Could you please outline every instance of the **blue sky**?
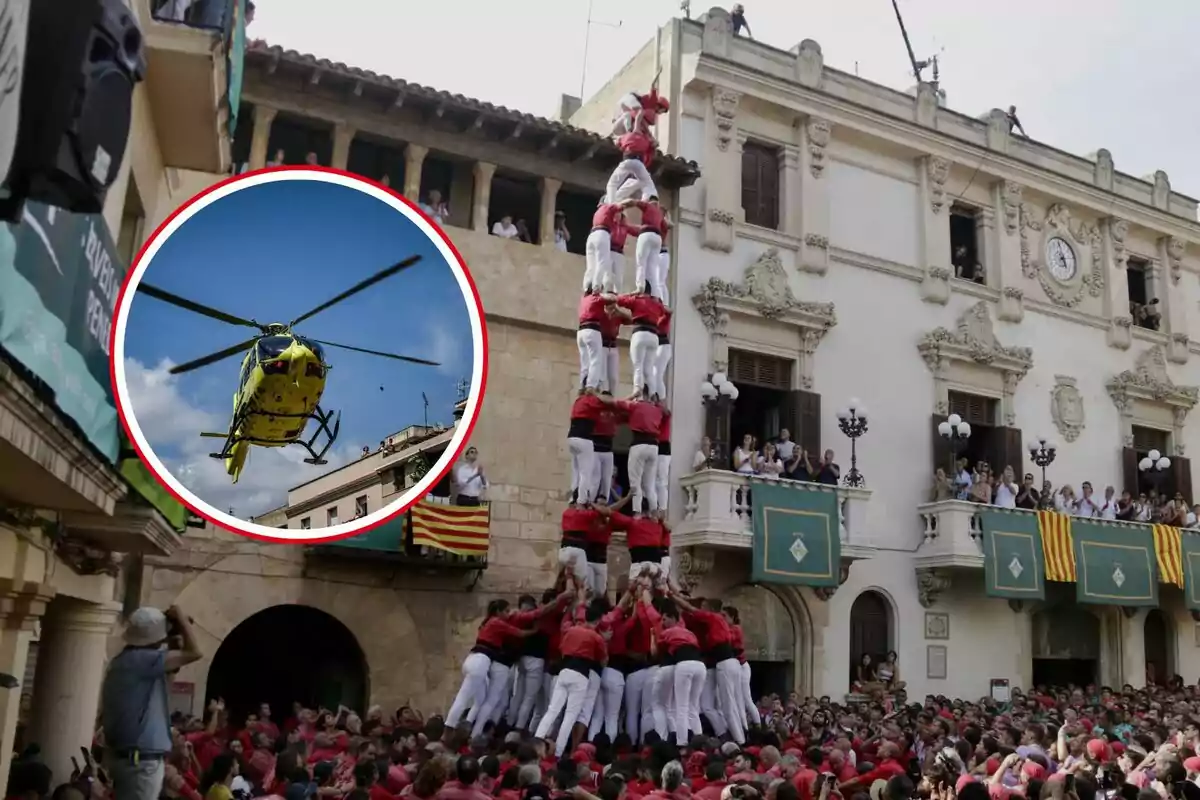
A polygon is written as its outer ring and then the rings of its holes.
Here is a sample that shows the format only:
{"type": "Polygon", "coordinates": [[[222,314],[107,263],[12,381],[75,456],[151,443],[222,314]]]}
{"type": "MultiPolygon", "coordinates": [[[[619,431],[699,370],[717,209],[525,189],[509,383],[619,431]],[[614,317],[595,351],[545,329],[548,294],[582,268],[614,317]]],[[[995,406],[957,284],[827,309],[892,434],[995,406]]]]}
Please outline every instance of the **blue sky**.
{"type": "MultiPolygon", "coordinates": [[[[145,282],[229,313],[261,322],[289,321],[382,269],[416,253],[423,261],[299,325],[297,332],[315,338],[438,361],[437,369],[328,347],[326,356],[332,367],[322,407],[342,411],[342,428],[329,468],[355,456],[362,448],[424,418],[422,391],[429,397],[429,422],[450,423],[459,380],[471,379],[472,347],[468,310],[451,268],[415,224],[385,203],[352,189],[319,181],[286,181],[246,188],[211,205],[181,226],[161,248],[144,274],[145,282]]],[[[148,297],[135,295],[126,332],[127,375],[134,414],[157,455],[200,497],[243,518],[284,503],[287,488],[320,475],[320,469],[299,462],[307,454],[300,447],[254,451],[239,485],[231,486],[218,461],[206,457],[218,440],[201,440],[200,429],[225,430],[241,363],[240,355],[180,376],[167,376],[166,369],[249,338],[253,331],[213,320],[148,297]]]]}

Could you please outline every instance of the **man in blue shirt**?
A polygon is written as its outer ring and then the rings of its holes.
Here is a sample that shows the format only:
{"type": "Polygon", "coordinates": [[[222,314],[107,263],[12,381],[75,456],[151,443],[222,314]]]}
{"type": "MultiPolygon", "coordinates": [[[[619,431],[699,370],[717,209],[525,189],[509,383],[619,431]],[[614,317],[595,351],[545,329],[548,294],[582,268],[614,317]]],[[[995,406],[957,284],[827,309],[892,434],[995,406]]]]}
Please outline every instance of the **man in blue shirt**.
{"type": "Polygon", "coordinates": [[[101,715],[106,744],[106,766],[113,783],[115,800],[158,800],[164,780],[164,760],[172,750],[168,698],[168,676],[203,657],[188,618],[174,606],[165,613],[156,608],[142,607],[129,616],[124,634],[125,647],[108,665],[101,692],[101,715]],[[182,640],[177,650],[170,647],[172,633],[182,640]]]}

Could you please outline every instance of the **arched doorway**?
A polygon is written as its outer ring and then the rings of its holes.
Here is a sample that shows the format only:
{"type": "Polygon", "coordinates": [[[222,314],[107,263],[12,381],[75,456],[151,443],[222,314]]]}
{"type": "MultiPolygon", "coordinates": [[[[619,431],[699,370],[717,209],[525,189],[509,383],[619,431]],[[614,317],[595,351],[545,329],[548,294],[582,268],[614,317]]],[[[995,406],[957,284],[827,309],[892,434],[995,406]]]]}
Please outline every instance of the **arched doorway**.
{"type": "Polygon", "coordinates": [[[1152,678],[1156,684],[1165,684],[1175,673],[1172,642],[1173,636],[1173,626],[1165,614],[1160,609],[1150,609],[1144,623],[1144,646],[1147,683],[1152,678]]]}
{"type": "Polygon", "coordinates": [[[785,697],[797,687],[800,667],[796,662],[799,654],[798,643],[803,640],[795,617],[782,600],[773,592],[762,586],[739,586],[722,596],[722,603],[737,608],[743,632],[743,643],[746,658],[751,667],[751,683],[752,695],[756,700],[764,695],[775,694],[785,697]]]}
{"type": "Polygon", "coordinates": [[[857,668],[864,655],[869,655],[874,663],[879,663],[893,646],[892,641],[892,613],[889,601],[879,591],[867,590],[858,595],[851,608],[850,621],[850,648],[851,682],[857,679],[857,668]]]}
{"type": "Polygon", "coordinates": [[[208,699],[221,697],[235,717],[254,711],[260,703],[270,703],[276,717],[282,719],[289,713],[293,702],[301,702],[312,709],[320,706],[336,709],[340,703],[361,712],[366,708],[368,671],[364,655],[355,637],[338,619],[323,611],[308,606],[289,604],[267,608],[245,619],[228,634],[214,656],[208,673],[206,693],[208,699]]]}
{"type": "Polygon", "coordinates": [[[1034,686],[1063,686],[1071,683],[1080,686],[1099,682],[1101,650],[1101,621],[1095,614],[1075,604],[1074,600],[1067,600],[1050,608],[1033,613],[1031,621],[1033,662],[1032,681],[1034,686]]]}

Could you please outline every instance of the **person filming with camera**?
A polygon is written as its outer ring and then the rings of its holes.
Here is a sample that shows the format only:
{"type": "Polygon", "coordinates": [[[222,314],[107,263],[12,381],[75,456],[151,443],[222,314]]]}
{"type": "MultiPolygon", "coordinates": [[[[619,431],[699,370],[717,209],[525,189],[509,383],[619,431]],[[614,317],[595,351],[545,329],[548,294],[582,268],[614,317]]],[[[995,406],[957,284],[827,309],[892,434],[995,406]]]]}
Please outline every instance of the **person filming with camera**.
{"type": "Polygon", "coordinates": [[[165,772],[165,759],[172,750],[168,696],[168,676],[204,657],[189,620],[176,605],[165,611],[150,607],[137,608],[128,618],[124,635],[124,648],[110,661],[104,678],[101,695],[101,713],[106,745],[105,765],[112,781],[115,800],[157,800],[162,788],[165,772]]]}

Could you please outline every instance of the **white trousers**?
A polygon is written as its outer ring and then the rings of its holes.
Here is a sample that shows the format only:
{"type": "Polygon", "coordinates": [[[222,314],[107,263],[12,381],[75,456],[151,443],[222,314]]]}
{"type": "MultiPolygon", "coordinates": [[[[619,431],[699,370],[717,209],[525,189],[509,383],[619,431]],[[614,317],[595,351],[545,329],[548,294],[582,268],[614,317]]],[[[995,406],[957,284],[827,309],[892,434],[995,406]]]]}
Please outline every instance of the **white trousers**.
{"type": "Polygon", "coordinates": [[[706,669],[705,677],[701,695],[699,699],[700,711],[709,722],[718,737],[725,735],[729,729],[723,713],[717,703],[715,669],[706,669]]]}
{"type": "Polygon", "coordinates": [[[579,329],[577,333],[577,344],[580,360],[580,375],[581,385],[599,391],[605,379],[604,373],[606,366],[602,336],[600,331],[595,329],[579,329]]]}
{"type": "Polygon", "coordinates": [[[596,480],[594,476],[595,462],[594,443],[589,439],[573,437],[567,439],[571,456],[571,463],[572,475],[571,488],[572,492],[578,492],[577,501],[581,503],[591,503],[596,486],[596,480]]]}
{"type": "Polygon", "coordinates": [[[638,198],[645,200],[657,196],[657,189],[645,164],[640,158],[630,157],[623,160],[614,170],[608,182],[606,189],[605,203],[617,203],[627,199],[638,198]]]}
{"type": "Polygon", "coordinates": [[[570,546],[559,548],[559,566],[568,567],[576,580],[585,585],[589,584],[590,576],[585,549],[577,547],[570,546]]]}
{"type": "Polygon", "coordinates": [[[452,727],[457,727],[469,710],[481,705],[485,702],[491,660],[487,655],[480,653],[470,653],[463,661],[461,669],[463,678],[458,692],[445,719],[446,723],[452,727]]]}
{"type": "Polygon", "coordinates": [[[593,496],[602,502],[607,503],[611,493],[614,464],[614,453],[610,452],[599,452],[594,454],[596,470],[596,489],[593,496]]]}
{"type": "Polygon", "coordinates": [[[547,711],[540,721],[535,733],[536,738],[543,739],[547,738],[551,728],[561,717],[563,721],[558,730],[555,754],[561,758],[570,739],[573,726],[578,719],[585,703],[588,690],[588,677],[574,670],[562,669],[555,682],[552,696],[547,711]]]}
{"type": "Polygon", "coordinates": [[[584,704],[577,718],[572,724],[581,723],[587,726],[590,722],[600,695],[601,678],[599,673],[595,672],[589,672],[587,689],[584,704]]]}
{"type": "Polygon", "coordinates": [[[699,714],[700,699],[705,680],[705,666],[701,661],[682,661],[675,665],[673,677],[673,694],[675,703],[674,716],[674,729],[679,745],[684,746],[690,738],[689,731],[702,732],[699,714]]]}
{"type": "MultiPolygon", "coordinates": [[[[631,513],[638,514],[642,513],[642,500],[655,498],[656,489],[655,478],[658,454],[656,444],[635,444],[628,451],[628,473],[632,498],[632,506],[631,513]]],[[[649,506],[653,509],[653,503],[649,506]]]]}
{"type": "Polygon", "coordinates": [[[657,728],[654,713],[655,700],[658,687],[658,673],[662,670],[661,666],[656,665],[646,668],[645,677],[642,682],[642,689],[640,702],[641,710],[640,726],[639,730],[640,736],[643,741],[648,732],[657,728]]]}
{"type": "Polygon", "coordinates": [[[669,554],[661,558],[660,565],[661,573],[665,581],[671,577],[671,558],[669,554]]]}
{"type": "Polygon", "coordinates": [[[633,388],[635,392],[639,393],[645,390],[653,391],[657,383],[654,368],[658,345],[658,338],[655,333],[645,330],[633,331],[630,342],[630,355],[633,368],[633,388]]]}
{"type": "Polygon", "coordinates": [[[498,708],[503,714],[503,704],[509,695],[510,688],[508,683],[510,666],[495,662],[491,662],[488,674],[488,681],[485,699],[476,716],[471,734],[473,738],[480,736],[489,721],[493,721],[498,708]]]}
{"type": "Polygon", "coordinates": [[[654,232],[643,232],[638,235],[636,243],[635,256],[635,275],[636,291],[644,291],[646,283],[651,284],[651,291],[657,278],[657,264],[662,243],[661,236],[654,232]]]}
{"type": "Polygon", "coordinates": [[[745,706],[748,723],[755,725],[761,725],[762,720],[757,705],[754,700],[751,684],[752,671],[749,663],[741,664],[743,699],[745,706]]]}
{"type": "MultiPolygon", "coordinates": [[[[600,699],[597,705],[598,709],[602,707],[603,715],[603,731],[609,737],[610,741],[615,739],[619,731],[619,718],[622,702],[625,692],[626,681],[624,673],[606,666],[601,674],[600,699]]],[[[595,733],[589,737],[594,739],[595,733]]]]}
{"type": "Polygon", "coordinates": [[[669,251],[661,250],[655,261],[655,268],[649,279],[652,287],[652,293],[665,305],[669,307],[669,294],[668,283],[670,260],[669,251]]]}
{"type": "Polygon", "coordinates": [[[611,235],[609,231],[604,229],[593,229],[589,234],[585,243],[585,272],[582,287],[584,291],[594,287],[603,287],[607,285],[605,280],[611,280],[611,235]]]}
{"type": "Polygon", "coordinates": [[[650,673],[649,669],[639,669],[624,677],[624,691],[625,731],[635,744],[640,743],[642,727],[642,697],[645,683],[650,673]]]}
{"type": "Polygon", "coordinates": [[[621,97],[614,121],[614,135],[618,136],[632,131],[637,112],[641,110],[641,103],[636,93],[629,93],[621,97]]]}
{"type": "Polygon", "coordinates": [[[655,480],[656,488],[656,508],[661,511],[666,511],[668,508],[669,476],[672,456],[659,454],[656,458],[655,480]]]}
{"type": "Polygon", "coordinates": [[[654,562],[637,562],[631,563],[629,577],[630,581],[634,581],[648,570],[651,576],[656,577],[660,575],[662,571],[662,567],[660,563],[654,562]]]}
{"type": "Polygon", "coordinates": [[[619,363],[620,359],[618,347],[604,347],[605,367],[605,384],[603,388],[610,393],[616,395],[619,381],[619,363]]]}
{"type": "Polygon", "coordinates": [[[667,371],[673,355],[673,346],[669,342],[665,344],[658,344],[656,349],[654,365],[655,385],[652,389],[652,393],[664,400],[667,398],[667,386],[666,381],[667,371]]]}
{"type": "Polygon", "coordinates": [[[609,275],[611,279],[611,285],[603,287],[611,293],[619,293],[624,290],[626,283],[626,278],[625,274],[626,266],[626,260],[622,251],[611,250],[609,256],[609,275]]]}
{"type": "Polygon", "coordinates": [[[744,710],[741,665],[736,658],[727,658],[716,665],[716,687],[718,704],[721,709],[733,741],[740,745],[745,744],[745,733],[742,720],[744,710]]]}
{"type": "Polygon", "coordinates": [[[520,700],[513,724],[517,729],[526,729],[529,723],[535,708],[538,704],[542,693],[545,676],[545,662],[542,658],[534,656],[522,656],[518,663],[518,673],[521,687],[520,700]]]}
{"type": "Polygon", "coordinates": [[[669,732],[670,718],[668,714],[668,708],[672,702],[674,690],[674,665],[659,666],[654,678],[654,686],[652,697],[653,728],[662,740],[667,738],[669,732]]]}
{"type": "Polygon", "coordinates": [[[588,562],[589,576],[589,581],[588,585],[596,596],[601,596],[606,594],[608,571],[607,564],[588,562]]]}
{"type": "Polygon", "coordinates": [[[536,730],[545,714],[552,696],[557,676],[553,675],[547,671],[543,673],[542,682],[542,687],[529,722],[528,730],[532,732],[536,730]]]}

